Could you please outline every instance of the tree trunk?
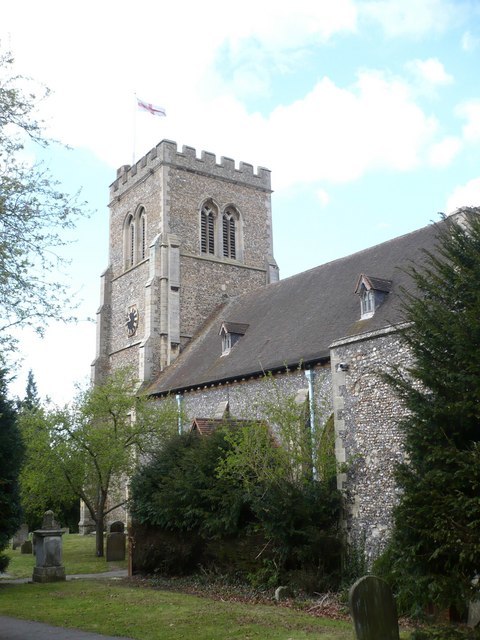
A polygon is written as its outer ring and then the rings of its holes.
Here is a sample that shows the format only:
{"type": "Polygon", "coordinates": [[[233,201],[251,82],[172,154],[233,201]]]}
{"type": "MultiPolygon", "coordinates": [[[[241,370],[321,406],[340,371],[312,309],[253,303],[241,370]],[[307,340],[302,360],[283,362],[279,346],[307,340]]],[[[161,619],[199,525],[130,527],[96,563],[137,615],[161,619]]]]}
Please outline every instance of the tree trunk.
{"type": "Polygon", "coordinates": [[[96,526],[96,557],[104,557],[104,524],[103,509],[102,513],[97,515],[96,526]]]}
{"type": "Polygon", "coordinates": [[[99,496],[96,523],[96,557],[104,557],[104,516],[106,500],[106,496],[103,491],[99,496]]]}

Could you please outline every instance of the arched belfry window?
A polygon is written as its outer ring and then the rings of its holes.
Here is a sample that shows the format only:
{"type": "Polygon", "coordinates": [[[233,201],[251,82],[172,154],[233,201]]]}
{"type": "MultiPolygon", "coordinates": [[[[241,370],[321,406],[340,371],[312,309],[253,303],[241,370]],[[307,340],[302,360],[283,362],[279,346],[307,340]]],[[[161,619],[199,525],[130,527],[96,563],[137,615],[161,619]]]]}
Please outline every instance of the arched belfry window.
{"type": "Polygon", "coordinates": [[[138,256],[139,260],[144,260],[147,256],[147,222],[145,209],[142,206],[137,213],[138,223],[138,249],[139,247],[138,256]]]}
{"type": "Polygon", "coordinates": [[[222,217],[223,248],[223,258],[231,258],[235,259],[237,257],[236,244],[236,221],[233,212],[226,210],[222,217]]]}
{"type": "Polygon", "coordinates": [[[224,258],[231,258],[234,260],[240,258],[240,222],[240,218],[237,211],[234,207],[229,207],[225,211],[222,217],[222,239],[223,249],[222,253],[224,258]]]}
{"type": "Polygon", "coordinates": [[[217,259],[243,260],[243,245],[241,229],[241,217],[235,205],[229,204],[221,209],[209,198],[203,204],[200,211],[200,236],[201,254],[208,256],[213,256],[217,259]]]}
{"type": "Polygon", "coordinates": [[[144,206],[140,206],[134,215],[128,214],[125,220],[123,233],[124,239],[124,268],[127,270],[148,257],[147,248],[147,217],[144,206]]]}
{"type": "Polygon", "coordinates": [[[124,228],[124,260],[125,268],[127,269],[133,266],[135,258],[135,227],[133,215],[129,214],[125,219],[124,228]]]}
{"type": "Polygon", "coordinates": [[[204,204],[201,210],[201,253],[206,254],[215,254],[215,230],[216,212],[213,203],[209,202],[204,204]]]}

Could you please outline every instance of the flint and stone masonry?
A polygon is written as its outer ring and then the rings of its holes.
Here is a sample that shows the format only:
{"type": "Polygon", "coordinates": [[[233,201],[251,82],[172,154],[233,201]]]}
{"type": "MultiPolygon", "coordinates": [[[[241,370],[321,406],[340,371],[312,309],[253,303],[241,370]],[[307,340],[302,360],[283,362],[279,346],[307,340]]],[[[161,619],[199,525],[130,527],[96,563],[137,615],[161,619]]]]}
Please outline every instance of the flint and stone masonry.
{"type": "MultiPolygon", "coordinates": [[[[173,361],[215,308],[230,297],[237,296],[278,280],[279,274],[273,255],[270,170],[259,167],[255,173],[252,165],[223,157],[217,162],[215,155],[204,151],[198,157],[195,148],[185,146],[179,152],[175,142],[163,140],[132,166],[119,167],[116,180],[110,185],[109,263],[101,278],[100,306],[97,312],[96,356],[92,366],[92,382],[97,383],[117,368],[129,366],[136,372],[141,385],[147,386],[173,361]],[[216,250],[214,254],[202,252],[201,209],[208,202],[215,211],[216,250]],[[222,249],[222,214],[233,209],[236,214],[235,258],[224,257],[222,249]],[[134,332],[126,325],[131,311],[136,314],[134,332]]],[[[94,527],[83,503],[79,527],[82,533],[89,533],[94,527]]]]}
{"type": "Polygon", "coordinates": [[[367,560],[371,563],[385,547],[392,522],[392,509],[399,498],[393,475],[395,465],[403,459],[401,435],[396,423],[404,413],[404,408],[381,374],[394,365],[409,366],[410,355],[395,329],[391,328],[377,332],[340,340],[331,346],[332,383],[336,441],[335,446],[339,473],[337,477],[337,487],[342,490],[344,498],[344,514],[343,521],[348,539],[358,550],[365,551],[367,560]]]}
{"type": "Polygon", "coordinates": [[[110,221],[109,264],[101,279],[101,302],[97,315],[97,348],[92,370],[93,381],[99,381],[113,369],[127,365],[135,368],[142,383],[148,383],[172,362],[215,307],[230,296],[236,296],[278,280],[278,269],[273,257],[270,171],[260,167],[255,173],[252,165],[242,162],[236,167],[233,159],[222,157],[218,164],[214,154],[203,152],[198,158],[194,148],[183,146],[181,153],[174,142],[163,140],[134,165],[119,167],[116,179],[110,187],[110,221]],[[202,207],[208,201],[215,207],[217,238],[221,239],[221,214],[232,207],[238,216],[236,230],[236,259],[226,258],[218,249],[213,256],[201,251],[200,215],[202,207]],[[134,333],[126,333],[126,314],[133,308],[138,315],[138,324],[134,333]],[[128,221],[136,218],[140,211],[146,216],[142,228],[134,230],[135,237],[129,236],[128,221]],[[141,235],[148,249],[144,257],[137,254],[141,235]],[[134,260],[126,260],[130,251],[134,252],[134,260]]]}
{"type": "MultiPolygon", "coordinates": [[[[405,411],[381,375],[391,365],[409,365],[410,357],[398,334],[398,303],[403,285],[397,266],[405,259],[417,259],[422,249],[434,247],[434,230],[426,228],[313,269],[278,283],[278,269],[273,256],[270,171],[223,157],[217,162],[215,155],[184,146],[180,152],[174,142],[163,140],[134,165],[120,167],[110,190],[109,264],[101,277],[101,300],[97,315],[97,346],[91,375],[95,383],[117,368],[129,365],[135,370],[143,388],[157,394],[178,393],[189,428],[194,418],[213,418],[227,404],[232,418],[262,418],[262,401],[278,392],[309,400],[305,368],[316,369],[313,408],[318,422],[323,425],[333,412],[335,427],[335,453],[338,465],[337,483],[344,496],[343,522],[347,538],[371,562],[385,547],[398,494],[393,477],[394,466],[403,459],[402,441],[397,422],[405,411]],[[200,377],[191,356],[195,346],[203,342],[220,306],[231,298],[252,293],[239,300],[240,307],[248,297],[264,298],[265,307],[252,307],[252,325],[263,328],[247,363],[233,370],[221,366],[221,340],[218,336],[218,356],[202,351],[201,364],[207,364],[200,377]],[[252,364],[267,344],[276,345],[280,359],[285,345],[291,345],[288,371],[277,364],[270,369],[275,375],[262,377],[263,365],[252,364]],[[358,282],[370,285],[379,309],[365,315],[360,303],[358,282]],[[235,253],[225,252],[225,239],[232,241],[221,217],[235,212],[235,253]],[[206,233],[201,210],[213,211],[214,222],[206,233]],[[270,293],[284,291],[275,307],[270,293]],[[259,309],[272,311],[266,324],[259,309]],[[273,341],[281,318],[287,319],[273,341]],[[306,329],[298,341],[298,328],[306,329]],[[266,292],[263,286],[277,282],[266,292]],[[193,337],[189,350],[183,350],[193,337]]],[[[89,531],[88,513],[82,509],[81,531],[89,531]]]]}

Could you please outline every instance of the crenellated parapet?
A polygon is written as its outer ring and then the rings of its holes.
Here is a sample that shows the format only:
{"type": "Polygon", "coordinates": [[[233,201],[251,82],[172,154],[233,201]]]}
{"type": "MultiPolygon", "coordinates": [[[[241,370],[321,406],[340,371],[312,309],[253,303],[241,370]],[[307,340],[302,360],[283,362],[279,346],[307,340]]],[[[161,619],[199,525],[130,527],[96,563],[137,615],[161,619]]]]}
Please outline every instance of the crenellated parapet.
{"type": "Polygon", "coordinates": [[[182,170],[242,184],[266,191],[271,193],[271,175],[269,170],[259,166],[256,172],[251,164],[240,162],[237,168],[233,159],[222,156],[217,164],[216,155],[202,150],[200,157],[197,157],[196,149],[192,147],[183,145],[181,153],[177,149],[177,143],[164,139],[132,166],[123,164],[117,171],[117,177],[110,187],[110,199],[116,198],[139,181],[144,179],[161,166],[170,166],[182,170]]]}

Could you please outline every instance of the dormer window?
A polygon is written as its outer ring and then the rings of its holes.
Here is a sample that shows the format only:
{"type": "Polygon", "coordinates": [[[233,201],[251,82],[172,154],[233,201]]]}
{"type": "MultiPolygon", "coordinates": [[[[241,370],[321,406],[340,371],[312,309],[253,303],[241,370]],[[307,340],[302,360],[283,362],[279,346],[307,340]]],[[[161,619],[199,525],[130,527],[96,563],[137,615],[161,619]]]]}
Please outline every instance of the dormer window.
{"type": "Polygon", "coordinates": [[[389,280],[370,276],[361,273],[357,282],[355,293],[360,296],[361,310],[361,320],[371,318],[379,307],[384,301],[391,289],[393,283],[389,280]]]}
{"type": "Polygon", "coordinates": [[[249,325],[248,324],[228,322],[223,322],[220,329],[219,334],[222,339],[222,356],[228,355],[233,347],[245,333],[249,325]]]}
{"type": "Polygon", "coordinates": [[[222,335],[222,355],[226,355],[230,352],[232,345],[232,334],[228,332],[224,332],[222,335]]]}
{"type": "Polygon", "coordinates": [[[373,289],[369,290],[365,289],[361,295],[361,313],[362,317],[367,317],[373,315],[375,310],[375,293],[373,289]]]}

